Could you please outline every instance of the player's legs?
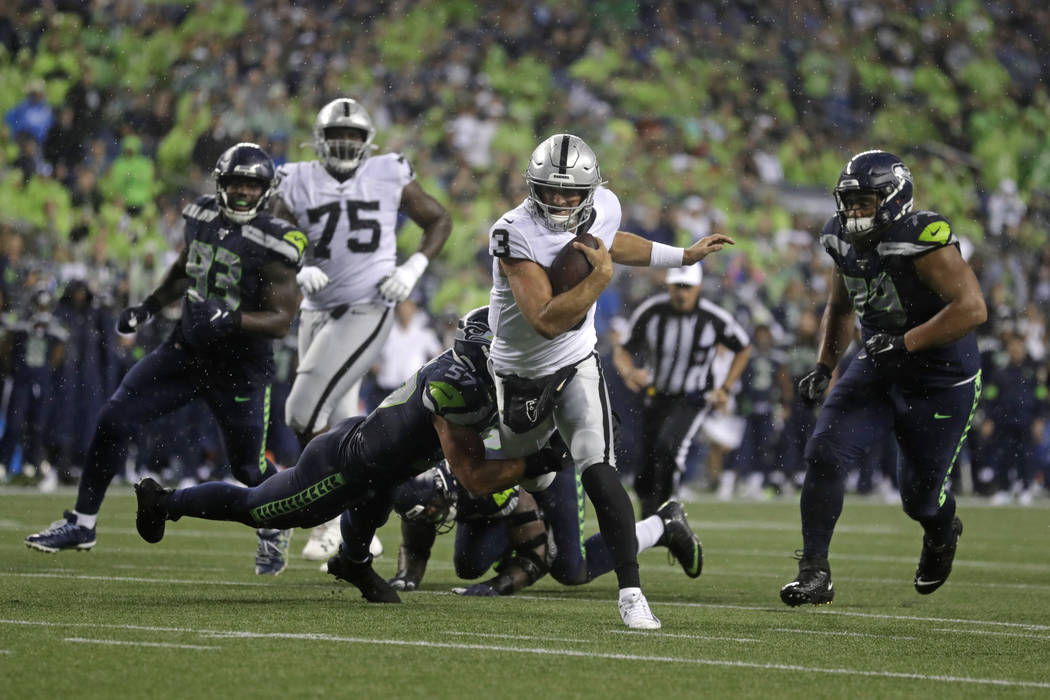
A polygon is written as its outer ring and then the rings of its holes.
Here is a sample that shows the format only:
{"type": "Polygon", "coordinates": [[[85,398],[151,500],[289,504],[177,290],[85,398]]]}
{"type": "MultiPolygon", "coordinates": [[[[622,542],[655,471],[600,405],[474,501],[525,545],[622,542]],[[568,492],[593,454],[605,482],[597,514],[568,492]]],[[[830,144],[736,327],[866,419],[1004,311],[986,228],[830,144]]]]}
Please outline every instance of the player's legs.
{"type": "Polygon", "coordinates": [[[301,314],[300,337],[300,359],[295,380],[286,404],[286,419],[289,425],[301,438],[323,431],[333,422],[333,414],[345,394],[355,386],[375,361],[393,323],[392,309],[379,305],[365,304],[351,307],[340,314],[316,310],[303,310],[301,314]]]}
{"type": "Polygon", "coordinates": [[[454,551],[454,565],[457,577],[468,580],[477,578],[485,574],[487,570],[500,561],[510,548],[508,533],[508,524],[503,520],[480,519],[457,522],[454,551]]]}
{"type": "Polygon", "coordinates": [[[672,497],[679,473],[684,470],[684,465],[690,444],[709,412],[709,408],[689,403],[680,398],[660,399],[658,406],[653,407],[646,417],[646,462],[641,467],[635,482],[640,502],[641,516],[646,517],[655,514],[660,505],[672,497]],[[642,488],[638,489],[640,480],[642,488]]]}
{"type": "Polygon", "coordinates": [[[224,446],[234,477],[248,486],[255,486],[277,473],[275,466],[266,456],[265,448],[270,420],[270,386],[256,384],[225,388],[213,388],[206,392],[205,398],[220,428],[224,446]]]}

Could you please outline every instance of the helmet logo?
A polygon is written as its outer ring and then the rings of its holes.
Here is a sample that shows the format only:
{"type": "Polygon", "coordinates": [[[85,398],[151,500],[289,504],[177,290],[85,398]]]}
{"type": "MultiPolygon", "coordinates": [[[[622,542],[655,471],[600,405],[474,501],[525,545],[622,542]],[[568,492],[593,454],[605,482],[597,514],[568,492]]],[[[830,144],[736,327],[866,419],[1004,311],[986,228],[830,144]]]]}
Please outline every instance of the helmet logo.
{"type": "Polygon", "coordinates": [[[902,183],[904,181],[912,182],[912,174],[906,165],[902,163],[897,163],[892,166],[892,172],[898,183],[902,183]]]}

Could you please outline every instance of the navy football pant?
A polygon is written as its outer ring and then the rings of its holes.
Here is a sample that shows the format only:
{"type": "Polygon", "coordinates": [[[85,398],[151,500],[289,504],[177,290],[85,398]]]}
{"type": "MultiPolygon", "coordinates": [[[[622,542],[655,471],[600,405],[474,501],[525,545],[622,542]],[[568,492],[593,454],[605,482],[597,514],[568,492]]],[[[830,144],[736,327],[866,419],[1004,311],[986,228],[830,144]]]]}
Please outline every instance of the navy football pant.
{"type": "Polygon", "coordinates": [[[189,354],[176,343],[168,340],[133,366],[101,410],[79,487],[76,510],[85,514],[97,514],[112,478],[125,464],[127,447],[133,435],[145,425],[200,397],[207,403],[220,427],[234,476],[248,485],[257,484],[276,473],[274,466],[266,460],[264,448],[268,421],[270,390],[269,385],[252,384],[232,385],[226,377],[213,376],[206,359],[189,354]]]}
{"type": "Polygon", "coordinates": [[[877,443],[895,437],[899,447],[898,481],[904,512],[922,525],[927,536],[935,542],[947,541],[955,511],[955,501],[947,486],[947,481],[973,417],[981,391],[980,372],[974,379],[952,387],[910,389],[885,380],[866,356],[852,362],[832,389],[820,412],[814,432],[807,443],[805,455],[808,467],[801,495],[803,554],[808,557],[826,557],[836,522],[842,510],[845,474],[848,469],[859,466],[877,443]]]}

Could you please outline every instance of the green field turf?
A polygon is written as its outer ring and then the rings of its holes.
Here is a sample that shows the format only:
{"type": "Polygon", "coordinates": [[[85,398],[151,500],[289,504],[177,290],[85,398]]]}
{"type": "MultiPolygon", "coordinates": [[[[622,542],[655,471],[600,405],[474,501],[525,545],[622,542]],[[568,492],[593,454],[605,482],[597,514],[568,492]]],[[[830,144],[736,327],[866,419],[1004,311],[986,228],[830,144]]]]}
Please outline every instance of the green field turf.
{"type": "MultiPolygon", "coordinates": [[[[793,550],[800,546],[797,503],[688,503],[689,518],[704,542],[705,567],[699,580],[687,579],[659,548],[641,555],[643,585],[654,611],[665,624],[660,632],[629,632],[617,616],[615,577],[568,589],[547,578],[513,599],[467,599],[448,593],[458,582],[451,567],[452,536],[439,537],[422,591],[403,595],[403,605],[372,605],[298,556],[308,533],[296,532],[290,568],[273,580],[253,575],[255,533],[240,525],[187,519],[169,524],[165,540],[154,546],[139,540],[134,528],[134,499],[128,486],[114,487],[104,506],[96,550],[48,555],[26,549],[22,538],[59,517],[73,502],[72,492],[48,495],[9,489],[0,493],[0,698],[301,698],[667,698],[1050,697],[1050,508],[993,508],[965,499],[958,510],[966,526],[950,583],[931,596],[918,596],[911,583],[920,547],[919,529],[896,507],[848,499],[833,545],[832,568],[837,598],[832,606],[789,609],[778,600],[778,588],[794,576],[793,550]]],[[[394,574],[397,540],[396,517],[380,533],[387,551],[376,567],[385,576],[394,574]]]]}

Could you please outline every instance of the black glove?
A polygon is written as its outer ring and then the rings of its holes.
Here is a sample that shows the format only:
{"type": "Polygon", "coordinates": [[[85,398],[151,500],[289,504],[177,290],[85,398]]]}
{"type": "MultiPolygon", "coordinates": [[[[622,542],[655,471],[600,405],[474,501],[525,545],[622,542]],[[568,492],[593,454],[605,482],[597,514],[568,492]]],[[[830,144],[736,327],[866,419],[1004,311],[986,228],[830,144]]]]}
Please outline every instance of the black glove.
{"type": "Polygon", "coordinates": [[[465,588],[454,588],[453,592],[459,595],[477,597],[496,597],[504,595],[512,595],[514,592],[514,587],[513,580],[510,576],[500,575],[489,580],[477,583],[465,588]]]}
{"type": "Polygon", "coordinates": [[[832,372],[828,366],[822,363],[818,363],[813,370],[804,376],[798,383],[799,396],[808,404],[815,404],[820,402],[828,388],[832,372]]]}
{"type": "Polygon", "coordinates": [[[889,360],[897,360],[907,352],[903,335],[895,335],[887,333],[877,333],[866,340],[864,344],[868,355],[877,363],[889,360]]]}
{"type": "Polygon", "coordinates": [[[188,303],[189,318],[184,320],[184,328],[185,334],[190,343],[200,347],[210,345],[230,335],[240,327],[241,315],[240,311],[230,311],[217,299],[210,298],[201,301],[188,303]]]}
{"type": "Polygon", "coordinates": [[[159,309],[160,305],[151,297],[147,297],[141,305],[126,308],[120,313],[117,323],[117,332],[126,335],[135,333],[143,324],[148,323],[159,309]]]}

